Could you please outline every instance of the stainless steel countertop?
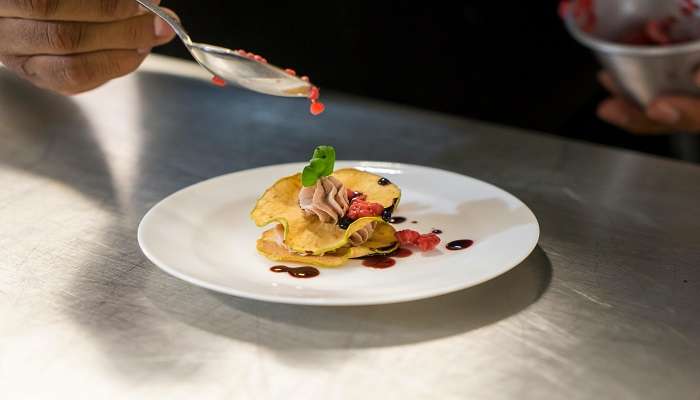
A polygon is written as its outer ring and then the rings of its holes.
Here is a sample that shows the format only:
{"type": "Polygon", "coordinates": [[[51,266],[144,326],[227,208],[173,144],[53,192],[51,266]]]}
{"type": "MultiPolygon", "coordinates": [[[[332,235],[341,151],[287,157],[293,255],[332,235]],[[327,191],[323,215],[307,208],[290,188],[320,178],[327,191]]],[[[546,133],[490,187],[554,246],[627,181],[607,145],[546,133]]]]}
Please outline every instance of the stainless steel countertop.
{"type": "Polygon", "coordinates": [[[700,399],[700,167],[367,100],[326,93],[327,113],[319,118],[310,117],[304,101],[270,98],[238,90],[213,88],[193,64],[152,56],[140,72],[73,99],[41,92],[0,70],[0,395],[4,399],[331,399],[700,399]],[[239,299],[197,288],[164,274],[143,257],[136,242],[136,227],[143,214],[160,199],[179,189],[209,177],[256,166],[303,160],[314,145],[324,143],[335,145],[345,159],[387,160],[429,165],[467,174],[497,184],[523,199],[537,215],[543,229],[539,247],[524,263],[505,275],[474,288],[430,300],[386,306],[337,308],[286,306],[239,299]]]}

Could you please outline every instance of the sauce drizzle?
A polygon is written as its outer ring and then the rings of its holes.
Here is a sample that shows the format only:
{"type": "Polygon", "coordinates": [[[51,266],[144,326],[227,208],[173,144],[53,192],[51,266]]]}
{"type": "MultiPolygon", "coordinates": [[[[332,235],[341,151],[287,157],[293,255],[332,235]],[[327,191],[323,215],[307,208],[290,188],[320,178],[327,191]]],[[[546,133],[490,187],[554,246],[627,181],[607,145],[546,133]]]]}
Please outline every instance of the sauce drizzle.
{"type": "Polygon", "coordinates": [[[270,271],[277,273],[281,273],[286,272],[291,276],[298,278],[312,278],[320,275],[320,271],[317,268],[309,266],[297,267],[289,267],[282,265],[278,265],[270,268],[270,271]]]}
{"type": "Polygon", "coordinates": [[[474,240],[463,239],[461,240],[456,240],[448,243],[445,247],[449,250],[457,251],[455,250],[462,250],[466,249],[470,247],[474,244],[474,240]]]}

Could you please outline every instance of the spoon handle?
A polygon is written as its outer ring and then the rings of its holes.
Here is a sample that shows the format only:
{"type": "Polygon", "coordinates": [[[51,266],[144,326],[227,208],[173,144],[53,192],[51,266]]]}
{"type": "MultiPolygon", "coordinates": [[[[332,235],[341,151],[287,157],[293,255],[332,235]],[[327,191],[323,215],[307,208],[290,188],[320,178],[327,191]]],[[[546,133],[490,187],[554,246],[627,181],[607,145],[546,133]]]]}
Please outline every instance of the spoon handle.
{"type": "Polygon", "coordinates": [[[149,0],[136,0],[139,4],[156,15],[170,25],[175,32],[181,39],[186,45],[190,45],[192,42],[188,34],[184,28],[179,22],[179,21],[166,12],[160,7],[153,3],[149,0]]]}

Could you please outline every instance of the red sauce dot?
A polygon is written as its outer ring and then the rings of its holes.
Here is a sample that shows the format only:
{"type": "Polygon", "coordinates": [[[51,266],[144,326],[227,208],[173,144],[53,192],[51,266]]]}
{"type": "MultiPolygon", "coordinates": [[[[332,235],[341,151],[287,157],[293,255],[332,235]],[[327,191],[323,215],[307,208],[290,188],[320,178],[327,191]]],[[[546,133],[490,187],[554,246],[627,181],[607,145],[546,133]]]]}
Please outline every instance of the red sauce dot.
{"type": "Polygon", "coordinates": [[[318,115],[322,113],[325,109],[325,107],[323,103],[317,101],[312,103],[310,107],[310,113],[314,115],[318,115]]]}
{"type": "Polygon", "coordinates": [[[307,76],[301,76],[300,79],[307,82],[309,81],[309,77],[307,76]]]}
{"type": "Polygon", "coordinates": [[[221,78],[217,76],[213,76],[211,80],[213,84],[217,86],[222,87],[226,86],[226,81],[221,78]]]}
{"type": "Polygon", "coordinates": [[[284,70],[286,71],[285,72],[290,75],[295,76],[296,76],[296,71],[292,69],[288,68],[284,70]]]}

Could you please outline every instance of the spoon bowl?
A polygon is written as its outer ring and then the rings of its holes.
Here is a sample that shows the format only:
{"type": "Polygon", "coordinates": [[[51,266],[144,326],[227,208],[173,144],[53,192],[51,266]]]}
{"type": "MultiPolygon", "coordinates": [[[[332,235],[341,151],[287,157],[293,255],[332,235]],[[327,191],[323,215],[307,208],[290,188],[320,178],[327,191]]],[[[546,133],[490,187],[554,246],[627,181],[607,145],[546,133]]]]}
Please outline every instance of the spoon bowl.
{"type": "Polygon", "coordinates": [[[166,22],[175,32],[182,41],[194,59],[204,68],[214,75],[232,84],[257,92],[269,95],[287,97],[309,97],[313,84],[288,73],[282,69],[266,62],[257,61],[241,54],[237,51],[215,45],[193,42],[184,28],[177,19],[160,7],[148,0],[135,0],[140,4],[166,22]]]}

